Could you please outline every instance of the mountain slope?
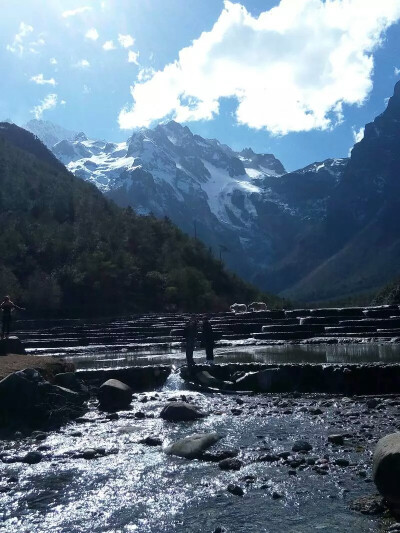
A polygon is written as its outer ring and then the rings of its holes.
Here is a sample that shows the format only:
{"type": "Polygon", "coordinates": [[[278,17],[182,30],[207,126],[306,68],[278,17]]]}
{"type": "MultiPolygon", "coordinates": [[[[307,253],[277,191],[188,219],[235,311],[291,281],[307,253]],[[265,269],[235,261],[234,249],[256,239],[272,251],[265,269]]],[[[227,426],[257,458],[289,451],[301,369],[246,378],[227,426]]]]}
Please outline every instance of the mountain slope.
{"type": "MultiPolygon", "coordinates": [[[[348,164],[342,178],[329,199],[326,218],[317,230],[318,238],[305,240],[305,246],[311,246],[321,252],[315,258],[309,272],[283,293],[296,299],[306,301],[334,298],[338,295],[343,296],[378,288],[400,274],[400,87],[398,83],[385,111],[372,122],[366,126],[364,139],[354,147],[348,164]]],[[[300,261],[299,253],[292,262],[300,261]]]]}
{"type": "Polygon", "coordinates": [[[284,279],[277,281],[266,272],[266,268],[279,263],[296,244],[298,236],[315,221],[325,217],[327,200],[343,171],[347,160],[330,160],[312,165],[296,173],[286,174],[283,165],[271,154],[256,154],[249,148],[237,153],[214,139],[206,139],[194,134],[186,127],[172,121],[154,128],[137,132],[124,144],[89,139],[82,133],[69,140],[61,140],[52,147],[53,153],[77,176],[96,185],[107,196],[123,207],[131,206],[137,213],[151,213],[160,218],[167,216],[187,234],[194,234],[217,254],[222,250],[226,264],[240,275],[260,286],[279,290],[286,285],[284,279]]]}
{"type": "Polygon", "coordinates": [[[224,308],[234,300],[243,301],[251,300],[260,294],[224,269],[220,262],[215,260],[202,244],[187,237],[169,221],[136,215],[131,209],[121,209],[107,199],[92,185],[73,177],[33,135],[14,125],[0,122],[0,221],[2,229],[0,236],[0,252],[2,259],[0,270],[0,290],[22,300],[31,311],[82,315],[86,313],[96,314],[119,313],[149,309],[159,310],[171,306],[193,310],[207,310],[224,308]]]}

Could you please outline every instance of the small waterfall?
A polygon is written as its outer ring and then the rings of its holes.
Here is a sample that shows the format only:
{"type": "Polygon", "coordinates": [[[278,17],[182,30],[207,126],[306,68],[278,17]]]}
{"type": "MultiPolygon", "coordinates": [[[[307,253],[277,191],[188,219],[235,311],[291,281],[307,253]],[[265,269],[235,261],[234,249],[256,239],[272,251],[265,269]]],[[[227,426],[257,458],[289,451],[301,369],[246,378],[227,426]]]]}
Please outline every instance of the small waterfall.
{"type": "Polygon", "coordinates": [[[186,386],[185,382],[180,375],[179,371],[175,368],[173,368],[171,373],[168,377],[162,389],[163,392],[168,391],[176,391],[183,390],[187,387],[186,386]]]}

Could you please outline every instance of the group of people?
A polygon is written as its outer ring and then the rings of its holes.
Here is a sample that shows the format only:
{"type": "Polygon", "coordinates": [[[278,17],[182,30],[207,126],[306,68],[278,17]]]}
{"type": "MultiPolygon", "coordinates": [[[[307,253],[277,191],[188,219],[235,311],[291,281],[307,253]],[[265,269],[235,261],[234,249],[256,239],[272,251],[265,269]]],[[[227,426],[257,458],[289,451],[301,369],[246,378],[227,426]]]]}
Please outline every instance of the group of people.
{"type": "MultiPolygon", "coordinates": [[[[198,320],[196,316],[192,316],[184,328],[184,335],[186,343],[186,355],[187,365],[191,370],[194,366],[194,362],[193,353],[195,348],[198,332],[198,320]]],[[[201,330],[201,337],[202,345],[205,349],[206,353],[206,360],[212,364],[214,357],[214,334],[212,326],[208,318],[204,317],[202,321],[201,330]]]]}

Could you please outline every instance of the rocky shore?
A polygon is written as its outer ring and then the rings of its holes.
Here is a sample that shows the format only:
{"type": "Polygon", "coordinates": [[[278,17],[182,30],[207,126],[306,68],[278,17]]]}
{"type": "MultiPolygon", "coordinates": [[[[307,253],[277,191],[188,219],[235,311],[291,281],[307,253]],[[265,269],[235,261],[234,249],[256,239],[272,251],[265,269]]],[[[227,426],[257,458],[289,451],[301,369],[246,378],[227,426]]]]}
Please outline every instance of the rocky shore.
{"type": "Polygon", "coordinates": [[[22,432],[1,443],[0,456],[3,464],[0,482],[0,501],[3,511],[2,522],[4,531],[34,531],[61,530],[72,523],[78,531],[88,531],[81,507],[90,515],[92,531],[136,525],[139,532],[196,531],[202,532],[225,531],[310,531],[319,526],[329,531],[386,531],[395,521],[378,495],[372,479],[372,454],[378,440],[384,435],[400,429],[399,421],[400,396],[339,397],[330,395],[270,394],[234,396],[190,392],[155,391],[132,394],[130,405],[118,411],[100,410],[95,399],[90,400],[86,414],[55,431],[22,432]],[[180,438],[190,440],[191,453],[184,455],[180,438]],[[289,513],[297,524],[296,529],[290,529],[289,513]],[[201,446],[193,454],[193,436],[201,446]],[[93,511],[99,504],[105,507],[100,514],[93,511]],[[209,436],[205,446],[198,434],[209,436]],[[103,502],[114,490],[116,495],[103,502]]]}
{"type": "MultiPolygon", "coordinates": [[[[400,367],[398,363],[316,364],[239,364],[197,365],[193,374],[185,367],[174,373],[169,365],[160,364],[74,370],[72,365],[57,358],[27,355],[8,355],[0,358],[0,407],[2,430],[0,444],[0,487],[1,527],[8,533],[16,531],[134,531],[139,533],[206,532],[286,532],[306,533],[318,529],[335,532],[351,531],[355,533],[400,531],[393,510],[378,493],[374,483],[373,453],[380,438],[400,430],[398,419],[400,404],[400,367]]],[[[157,329],[165,333],[165,326],[158,324],[157,329]]],[[[248,327],[236,321],[234,327],[248,327]]],[[[384,467],[384,476],[393,469],[384,467]]],[[[141,334],[132,326],[134,335],[141,334]]]]}

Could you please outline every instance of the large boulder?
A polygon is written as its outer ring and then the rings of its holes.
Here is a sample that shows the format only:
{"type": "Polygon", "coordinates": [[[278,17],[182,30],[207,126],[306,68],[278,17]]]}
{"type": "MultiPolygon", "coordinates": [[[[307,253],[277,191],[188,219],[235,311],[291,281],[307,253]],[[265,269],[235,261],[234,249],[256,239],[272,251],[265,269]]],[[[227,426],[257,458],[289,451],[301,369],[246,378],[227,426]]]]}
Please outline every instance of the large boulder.
{"type": "Polygon", "coordinates": [[[54,385],[45,380],[39,372],[33,369],[26,369],[8,375],[0,383],[0,423],[7,425],[22,422],[31,425],[38,423],[62,423],[67,419],[81,414],[83,399],[79,394],[68,389],[54,385]]]}
{"type": "Polygon", "coordinates": [[[203,433],[199,434],[195,434],[184,438],[175,442],[164,449],[165,453],[190,459],[200,457],[202,453],[220,440],[222,436],[216,433],[203,433]]]}
{"type": "Polygon", "coordinates": [[[165,420],[173,422],[186,421],[190,421],[198,419],[204,417],[205,415],[195,407],[185,402],[171,402],[164,407],[160,413],[160,417],[165,420]]]}
{"type": "Polygon", "coordinates": [[[4,356],[9,354],[13,354],[22,355],[26,354],[25,348],[19,338],[15,336],[8,337],[10,338],[0,340],[0,356],[4,356]]]}
{"type": "Polygon", "coordinates": [[[381,495],[396,509],[400,511],[400,485],[399,481],[400,477],[400,433],[393,433],[382,438],[378,443],[374,452],[373,459],[373,479],[381,495]]]}
{"type": "Polygon", "coordinates": [[[132,400],[132,389],[127,385],[116,379],[110,379],[102,384],[98,391],[98,399],[101,407],[106,410],[116,410],[128,408],[132,400]]]}
{"type": "Polygon", "coordinates": [[[62,373],[55,375],[54,379],[54,383],[59,386],[70,390],[80,395],[86,399],[90,396],[88,387],[83,383],[83,381],[78,378],[74,372],[65,372],[67,373],[62,373]]]}

